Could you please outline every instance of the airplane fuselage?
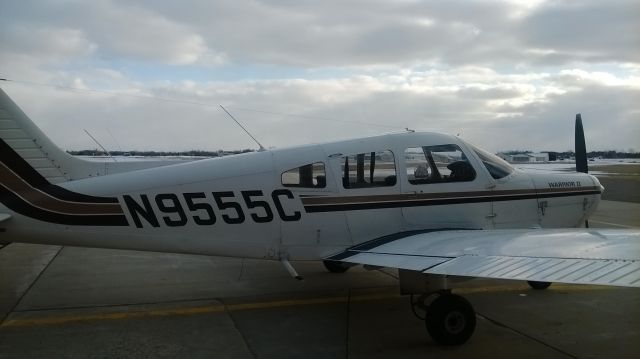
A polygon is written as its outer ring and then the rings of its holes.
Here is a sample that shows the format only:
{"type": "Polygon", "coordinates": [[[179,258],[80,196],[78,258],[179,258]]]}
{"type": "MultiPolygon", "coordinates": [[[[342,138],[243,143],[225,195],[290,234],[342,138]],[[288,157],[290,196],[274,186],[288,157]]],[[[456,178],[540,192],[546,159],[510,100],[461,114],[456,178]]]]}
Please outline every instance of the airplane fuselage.
{"type": "Polygon", "coordinates": [[[602,189],[596,178],[582,173],[532,172],[494,167],[486,154],[454,136],[428,133],[403,133],[329,143],[288,148],[193,162],[67,182],[55,186],[43,187],[28,181],[26,172],[15,174],[13,187],[6,188],[0,212],[13,214],[11,220],[1,225],[11,241],[273,259],[320,259],[357,244],[388,234],[419,229],[441,229],[546,228],[579,226],[596,208],[602,189]]]}

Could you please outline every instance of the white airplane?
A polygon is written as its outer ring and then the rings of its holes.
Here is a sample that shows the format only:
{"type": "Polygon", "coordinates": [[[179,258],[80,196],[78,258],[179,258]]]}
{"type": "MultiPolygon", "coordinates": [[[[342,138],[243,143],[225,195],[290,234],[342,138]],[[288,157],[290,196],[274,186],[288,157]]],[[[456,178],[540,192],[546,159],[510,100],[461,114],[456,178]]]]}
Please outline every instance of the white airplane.
{"type": "MultiPolygon", "coordinates": [[[[299,277],[289,260],[323,260],[329,272],[343,272],[352,265],[398,268],[401,293],[421,295],[412,305],[426,311],[426,330],[437,343],[448,345],[463,344],[475,329],[475,312],[467,300],[451,292],[453,283],[474,277],[525,280],[540,290],[555,282],[640,287],[640,231],[579,228],[597,207],[603,188],[595,177],[584,173],[524,172],[493,155],[454,136],[411,131],[322,144],[307,145],[151,168],[135,168],[136,164],[95,164],[73,158],[55,146],[0,89],[0,230],[5,241],[268,259],[281,261],[293,276],[299,277]]],[[[580,151],[587,166],[584,145],[580,151]]]]}

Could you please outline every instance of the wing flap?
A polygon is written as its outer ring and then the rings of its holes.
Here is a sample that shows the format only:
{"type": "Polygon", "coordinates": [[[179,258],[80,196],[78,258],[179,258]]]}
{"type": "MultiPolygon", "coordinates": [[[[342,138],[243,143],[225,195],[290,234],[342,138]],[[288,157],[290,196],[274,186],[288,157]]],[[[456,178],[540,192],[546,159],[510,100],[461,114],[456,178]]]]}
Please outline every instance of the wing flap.
{"type": "Polygon", "coordinates": [[[351,263],[385,267],[419,271],[423,271],[427,269],[450,260],[450,258],[438,257],[412,256],[395,255],[375,253],[358,253],[341,261],[351,263]]]}
{"type": "Polygon", "coordinates": [[[502,279],[509,279],[535,281],[606,285],[633,287],[640,287],[640,262],[631,260],[544,258],[492,256],[485,257],[477,256],[462,256],[435,266],[424,271],[425,273],[502,279]]]}
{"type": "Polygon", "coordinates": [[[362,264],[420,271],[431,274],[506,279],[583,284],[594,284],[633,287],[640,287],[640,230],[536,229],[538,230],[450,230],[417,232],[403,232],[382,237],[350,248],[326,259],[362,264]]]}

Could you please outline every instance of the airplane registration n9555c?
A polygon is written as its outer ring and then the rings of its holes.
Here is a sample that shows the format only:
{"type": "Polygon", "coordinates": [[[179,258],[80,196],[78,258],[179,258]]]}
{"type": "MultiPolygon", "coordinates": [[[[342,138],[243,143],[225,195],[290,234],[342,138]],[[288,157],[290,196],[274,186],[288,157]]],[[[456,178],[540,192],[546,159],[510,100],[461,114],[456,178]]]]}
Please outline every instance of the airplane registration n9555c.
{"type": "Polygon", "coordinates": [[[355,265],[398,268],[401,293],[418,296],[412,305],[425,311],[426,329],[435,341],[444,345],[463,344],[475,329],[475,311],[465,299],[451,292],[457,281],[476,277],[526,280],[535,288],[545,288],[552,282],[640,287],[640,232],[632,230],[597,230],[580,227],[594,211],[604,190],[596,178],[586,173],[584,144],[577,156],[581,173],[526,172],[455,136],[410,131],[335,142],[293,147],[169,165],[156,163],[94,163],[75,158],[60,150],[38,129],[6,94],[0,90],[0,226],[3,238],[18,242],[185,253],[280,260],[291,274],[298,277],[289,260],[323,260],[329,271],[342,272],[355,265]]]}

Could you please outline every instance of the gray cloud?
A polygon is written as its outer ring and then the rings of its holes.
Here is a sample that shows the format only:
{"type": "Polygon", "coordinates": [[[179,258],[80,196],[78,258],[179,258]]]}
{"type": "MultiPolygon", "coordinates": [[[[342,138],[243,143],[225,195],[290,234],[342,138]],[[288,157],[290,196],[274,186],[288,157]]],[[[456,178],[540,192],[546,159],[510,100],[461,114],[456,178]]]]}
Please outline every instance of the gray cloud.
{"type": "Polygon", "coordinates": [[[521,5],[488,1],[420,1],[398,2],[373,1],[325,2],[297,2],[251,1],[239,5],[234,2],[202,2],[114,1],[101,0],[89,2],[12,2],[5,5],[3,21],[8,27],[17,22],[27,22],[36,26],[79,30],[88,41],[97,45],[98,57],[126,57],[146,59],[171,64],[187,64],[199,62],[218,64],[226,60],[268,64],[273,63],[316,67],[385,64],[403,64],[418,61],[439,61],[455,64],[557,64],[579,61],[593,62],[612,61],[637,62],[640,54],[639,28],[636,19],[640,5],[633,1],[593,2],[548,2],[525,13],[521,5]]]}
{"type": "Polygon", "coordinates": [[[155,86],[129,96],[71,92],[12,84],[6,89],[54,140],[67,148],[77,149],[95,146],[82,131],[85,127],[109,145],[140,149],[206,149],[255,147],[252,143],[226,116],[215,104],[223,103],[266,144],[277,147],[401,130],[405,128],[460,134],[465,137],[494,151],[519,148],[563,150],[571,147],[574,114],[583,113],[590,148],[638,148],[640,86],[605,84],[594,73],[548,75],[541,78],[538,86],[522,85],[520,76],[502,75],[478,69],[467,71],[463,77],[455,78],[456,69],[446,73],[407,74],[416,84],[401,83],[397,76],[378,78],[361,76],[332,80],[288,80],[200,83],[190,82],[155,86]],[[484,86],[454,86],[450,84],[465,78],[472,78],[484,86]],[[38,93],[38,101],[32,101],[34,92],[38,93]],[[111,133],[117,137],[117,143],[111,139],[111,133]],[[140,98],[149,95],[156,99],[140,98]]]}
{"type": "Polygon", "coordinates": [[[519,36],[524,46],[554,51],[542,58],[555,63],[566,61],[570,59],[594,62],[616,61],[625,62],[638,62],[640,58],[640,26],[637,19],[640,14],[640,3],[617,0],[612,1],[588,1],[584,3],[578,3],[570,1],[555,1],[542,7],[526,17],[519,27],[519,36]]]}
{"type": "MultiPolygon", "coordinates": [[[[69,2],[47,1],[33,3],[29,1],[4,4],[7,8],[0,17],[3,21],[2,28],[9,30],[3,37],[2,45],[6,50],[35,55],[43,51],[42,44],[46,38],[57,37],[59,42],[68,41],[68,35],[80,37],[92,43],[97,50],[96,59],[107,60],[111,58],[128,58],[180,65],[202,62],[216,64],[223,62],[224,55],[207,47],[205,39],[190,28],[187,23],[179,23],[152,10],[132,3],[119,3],[106,0],[97,0],[89,2],[69,2]],[[38,32],[28,32],[32,28],[54,32],[42,38],[38,32]],[[21,36],[17,31],[25,32],[21,36]]],[[[51,45],[44,47],[46,51],[51,45]]]]}
{"type": "Polygon", "coordinates": [[[57,143],[72,150],[94,146],[81,129],[87,128],[114,148],[111,132],[123,147],[143,149],[207,149],[252,147],[252,143],[214,105],[227,104],[266,144],[280,146],[372,134],[406,127],[457,133],[491,149],[523,148],[564,150],[570,147],[573,114],[583,112],[591,145],[599,149],[614,146],[639,148],[640,34],[634,15],[640,13],[638,4],[631,1],[549,1],[531,4],[508,1],[352,1],[330,2],[304,1],[252,1],[241,3],[221,1],[135,1],[99,0],[92,2],[62,1],[25,1],[0,3],[0,75],[19,80],[210,104],[205,106],[135,97],[73,92],[16,83],[2,84],[57,143]],[[228,71],[242,73],[225,81],[206,81],[194,77],[177,80],[173,70],[200,73],[228,71]],[[268,72],[273,67],[285,74],[267,74],[270,80],[248,79],[254,71],[268,72]]]}

